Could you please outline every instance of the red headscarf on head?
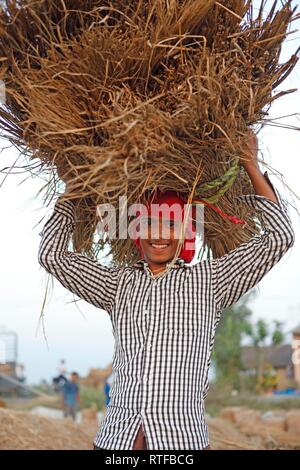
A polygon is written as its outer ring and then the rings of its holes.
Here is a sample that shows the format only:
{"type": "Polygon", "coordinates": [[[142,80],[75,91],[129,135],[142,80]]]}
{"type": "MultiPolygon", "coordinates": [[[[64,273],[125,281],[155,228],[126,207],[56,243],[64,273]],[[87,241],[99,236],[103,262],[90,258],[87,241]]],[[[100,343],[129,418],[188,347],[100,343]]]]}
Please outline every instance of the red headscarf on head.
{"type": "MultiPolygon", "coordinates": [[[[183,198],[179,196],[177,192],[168,190],[163,192],[158,192],[155,197],[146,203],[146,206],[149,217],[153,211],[151,204],[166,204],[170,207],[174,204],[180,204],[181,210],[179,215],[176,210],[169,213],[171,220],[180,220],[182,223],[184,219],[184,206],[186,202],[183,198]]],[[[191,220],[193,216],[193,207],[189,212],[189,218],[186,225],[185,236],[181,250],[179,254],[179,258],[182,258],[186,263],[190,263],[194,257],[195,253],[195,249],[196,237],[195,231],[191,232],[190,228],[191,226],[191,220]]],[[[144,254],[140,242],[140,237],[134,240],[134,241],[140,252],[143,258],[144,254]]]]}

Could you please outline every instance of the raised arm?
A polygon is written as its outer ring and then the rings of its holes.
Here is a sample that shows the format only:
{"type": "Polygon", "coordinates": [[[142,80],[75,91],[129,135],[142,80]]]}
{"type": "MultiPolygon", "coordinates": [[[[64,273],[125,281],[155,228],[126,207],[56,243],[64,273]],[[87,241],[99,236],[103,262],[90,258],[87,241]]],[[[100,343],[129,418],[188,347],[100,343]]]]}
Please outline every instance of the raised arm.
{"type": "Polygon", "coordinates": [[[75,215],[74,206],[71,201],[63,201],[58,198],[51,216],[45,225],[41,234],[42,238],[39,249],[38,258],[40,264],[60,282],[63,286],[76,295],[97,307],[104,309],[110,314],[114,303],[116,292],[119,272],[119,268],[109,268],[100,264],[95,260],[81,254],[73,252],[68,250],[70,239],[75,227],[75,215]]]}
{"type": "Polygon", "coordinates": [[[221,258],[212,261],[213,290],[217,307],[220,311],[236,302],[239,298],[258,283],[263,277],[283,256],[294,243],[294,233],[288,213],[286,204],[272,184],[267,174],[262,174],[257,163],[257,141],[255,135],[250,142],[250,151],[242,163],[252,182],[256,194],[241,196],[237,199],[262,213],[263,233],[254,237],[247,243],[243,243],[237,248],[221,258]]]}

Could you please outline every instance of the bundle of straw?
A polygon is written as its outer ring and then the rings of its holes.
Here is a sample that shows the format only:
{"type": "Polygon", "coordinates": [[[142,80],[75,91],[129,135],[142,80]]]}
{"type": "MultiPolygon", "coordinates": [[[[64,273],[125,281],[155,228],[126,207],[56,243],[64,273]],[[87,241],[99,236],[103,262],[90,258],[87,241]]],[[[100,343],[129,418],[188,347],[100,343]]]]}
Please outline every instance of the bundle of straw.
{"type": "Polygon", "coordinates": [[[256,232],[255,214],[250,209],[236,205],[235,196],[253,191],[249,179],[237,163],[244,150],[246,131],[250,125],[266,123],[270,105],[276,99],[295,90],[274,92],[290,73],[298,60],[297,51],[286,63],[278,64],[281,47],[290,30],[291,23],[298,18],[292,0],[276,2],[265,16],[263,0],[256,15],[252,0],[134,0],[127,2],[120,0],[7,0],[2,2],[0,14],[0,77],[6,85],[6,104],[0,108],[0,125],[6,138],[23,153],[26,159],[25,169],[46,179],[46,202],[56,196],[59,180],[56,170],[71,181],[66,197],[74,200],[77,216],[77,224],[73,241],[76,250],[91,254],[107,245],[115,263],[121,265],[134,261],[138,254],[131,240],[108,240],[104,232],[95,240],[97,204],[109,203],[118,208],[119,197],[126,194],[130,205],[158,188],[175,190],[214,203],[224,212],[237,215],[247,221],[245,226],[235,225],[207,207],[205,218],[205,245],[214,256],[220,256],[245,241],[256,232]]]}

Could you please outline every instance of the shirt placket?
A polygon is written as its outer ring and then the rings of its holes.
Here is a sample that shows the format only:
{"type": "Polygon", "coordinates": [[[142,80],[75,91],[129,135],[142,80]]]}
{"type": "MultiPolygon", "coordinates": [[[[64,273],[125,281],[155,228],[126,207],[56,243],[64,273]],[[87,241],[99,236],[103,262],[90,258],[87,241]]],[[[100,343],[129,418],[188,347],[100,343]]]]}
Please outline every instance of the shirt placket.
{"type": "Polygon", "coordinates": [[[149,433],[147,418],[147,411],[150,406],[151,408],[151,397],[153,390],[153,381],[151,375],[151,366],[152,344],[155,332],[154,330],[156,321],[154,316],[157,315],[159,301],[159,286],[160,278],[155,278],[147,265],[143,265],[147,275],[151,280],[148,296],[146,302],[145,308],[143,313],[145,322],[145,340],[143,352],[143,363],[141,375],[141,406],[140,413],[144,430],[144,434],[146,439],[148,449],[149,443],[148,439],[149,433]]]}

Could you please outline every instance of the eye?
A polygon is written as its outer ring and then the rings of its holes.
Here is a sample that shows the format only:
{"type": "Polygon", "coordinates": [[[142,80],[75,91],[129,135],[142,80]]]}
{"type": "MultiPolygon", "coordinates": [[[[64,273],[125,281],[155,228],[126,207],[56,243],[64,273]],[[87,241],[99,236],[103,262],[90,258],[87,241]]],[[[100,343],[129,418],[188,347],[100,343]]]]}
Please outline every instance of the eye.
{"type": "Polygon", "coordinates": [[[150,224],[150,222],[148,218],[146,217],[141,217],[139,223],[141,228],[147,228],[150,224]]]}
{"type": "Polygon", "coordinates": [[[182,224],[180,221],[171,220],[170,227],[177,229],[181,229],[180,228],[182,224]]]}

